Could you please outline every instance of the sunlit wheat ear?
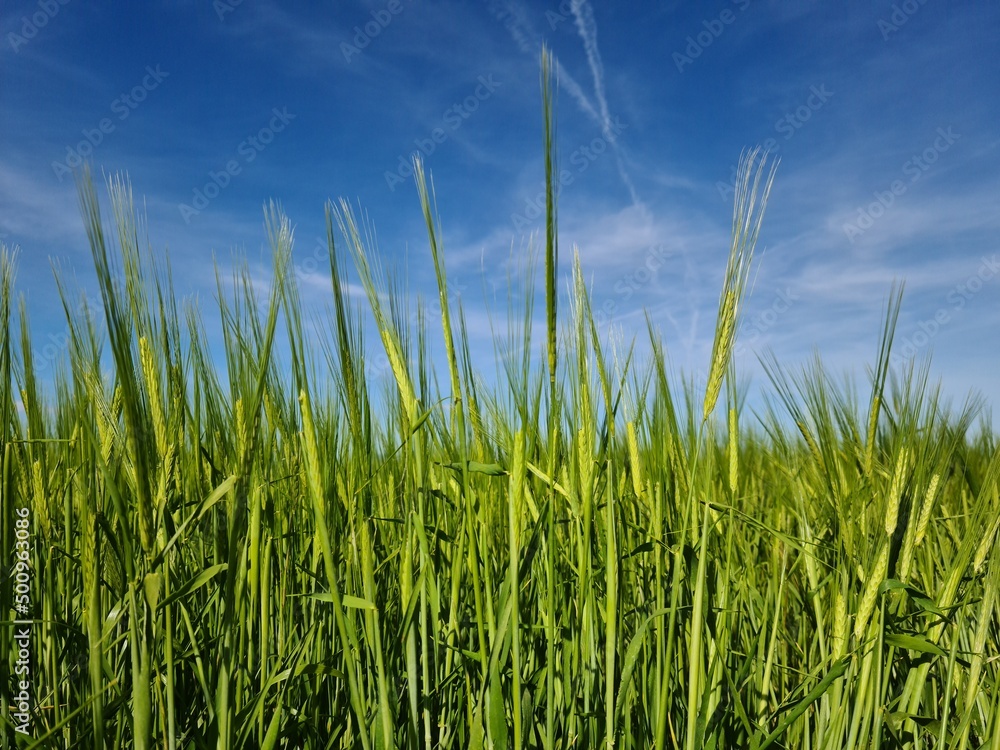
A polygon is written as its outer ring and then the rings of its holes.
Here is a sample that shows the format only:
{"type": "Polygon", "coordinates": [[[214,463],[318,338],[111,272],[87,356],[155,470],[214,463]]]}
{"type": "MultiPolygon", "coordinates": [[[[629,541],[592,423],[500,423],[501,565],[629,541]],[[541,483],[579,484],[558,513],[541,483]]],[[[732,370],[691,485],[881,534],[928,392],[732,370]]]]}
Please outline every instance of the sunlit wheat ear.
{"type": "Polygon", "coordinates": [[[304,390],[299,393],[299,400],[303,422],[302,433],[302,443],[304,455],[305,479],[311,498],[316,504],[316,511],[321,514],[326,512],[321,500],[325,492],[320,467],[319,450],[308,397],[304,390]]]}
{"type": "Polygon", "coordinates": [[[140,365],[147,389],[158,455],[163,456],[166,451],[167,435],[167,426],[160,393],[160,383],[153,352],[147,338],[142,335],[139,340],[140,365]]]}
{"type": "Polygon", "coordinates": [[[796,424],[809,450],[816,462],[818,466],[822,466],[823,462],[822,455],[816,442],[811,433],[804,423],[799,420],[796,424]]]}
{"type": "Polygon", "coordinates": [[[396,326],[383,300],[390,297],[384,277],[379,266],[377,253],[373,247],[367,246],[348,203],[342,199],[336,217],[341,231],[345,237],[357,271],[368,299],[393,374],[397,384],[405,411],[411,425],[415,424],[419,413],[419,403],[409,371],[406,365],[407,359],[400,331],[396,326]]]}
{"type": "Polygon", "coordinates": [[[154,504],[154,510],[155,516],[158,520],[164,511],[166,505],[171,483],[173,482],[174,467],[176,459],[176,449],[174,444],[170,443],[167,447],[160,466],[157,484],[157,489],[154,504]]]}
{"type": "Polygon", "coordinates": [[[898,579],[904,582],[908,581],[913,560],[914,546],[914,541],[916,529],[916,519],[911,508],[907,514],[902,546],[898,559],[897,569],[893,577],[898,579]]]}
{"type": "Polygon", "coordinates": [[[881,546],[880,553],[866,580],[865,586],[857,616],[854,633],[856,640],[861,641],[866,633],[870,617],[874,609],[880,587],[887,574],[890,545],[887,540],[881,546]]]}
{"type": "Polygon", "coordinates": [[[716,321],[711,361],[703,408],[703,420],[707,420],[716,405],[726,371],[729,365],[744,301],[754,248],[756,243],[778,161],[773,162],[762,185],[768,153],[761,154],[757,148],[741,156],[737,173],[736,182],[731,246],[716,321]]]}
{"type": "Polygon", "coordinates": [[[634,422],[630,421],[626,425],[626,433],[629,461],[631,469],[631,477],[634,491],[637,497],[642,497],[646,486],[645,479],[639,453],[638,439],[634,422]]]}
{"type": "Polygon", "coordinates": [[[847,648],[848,618],[846,607],[846,600],[841,590],[838,588],[835,596],[834,607],[834,625],[832,642],[835,656],[839,657],[846,653],[847,648]]]}
{"type": "MultiPolygon", "coordinates": [[[[973,570],[977,573],[979,573],[986,560],[988,554],[993,547],[993,541],[1000,527],[1000,514],[998,514],[991,526],[979,544],[973,559],[973,570]]],[[[1000,498],[995,488],[994,490],[994,500],[999,507],[1000,505],[1000,498]]]]}
{"type": "Polygon", "coordinates": [[[735,291],[731,289],[726,289],[722,298],[716,325],[716,334],[710,371],[703,410],[703,419],[707,418],[714,408],[720,393],[730,354],[730,342],[733,338],[739,301],[735,291]]]}
{"type": "Polygon", "coordinates": [[[886,534],[890,536],[895,532],[898,521],[899,510],[906,473],[908,469],[910,452],[908,448],[903,448],[898,457],[890,488],[886,512],[885,525],[886,534]]]}
{"type": "Polygon", "coordinates": [[[940,475],[935,473],[932,477],[926,493],[917,525],[914,544],[919,546],[926,534],[927,529],[935,500],[940,479],[940,475]]]}
{"type": "Polygon", "coordinates": [[[865,452],[865,473],[870,476],[874,452],[876,434],[878,423],[879,409],[881,404],[881,400],[879,396],[875,394],[870,410],[869,420],[865,452]]]}
{"type": "Polygon", "coordinates": [[[111,453],[118,436],[117,423],[122,411],[122,391],[120,386],[116,386],[111,400],[110,411],[106,406],[103,398],[95,401],[101,408],[98,423],[102,456],[106,463],[110,459],[111,453]]]}

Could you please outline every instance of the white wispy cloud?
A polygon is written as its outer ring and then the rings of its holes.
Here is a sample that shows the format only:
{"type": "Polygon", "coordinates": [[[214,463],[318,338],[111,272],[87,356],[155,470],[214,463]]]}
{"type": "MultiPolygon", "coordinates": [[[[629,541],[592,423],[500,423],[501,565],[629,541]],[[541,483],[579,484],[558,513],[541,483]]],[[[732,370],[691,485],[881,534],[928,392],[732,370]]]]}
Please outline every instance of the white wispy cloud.
{"type": "Polygon", "coordinates": [[[17,238],[48,241],[63,241],[83,238],[83,232],[76,192],[71,182],[61,189],[53,189],[47,174],[42,176],[16,166],[5,160],[0,160],[0,234],[8,235],[7,242],[17,238]]]}

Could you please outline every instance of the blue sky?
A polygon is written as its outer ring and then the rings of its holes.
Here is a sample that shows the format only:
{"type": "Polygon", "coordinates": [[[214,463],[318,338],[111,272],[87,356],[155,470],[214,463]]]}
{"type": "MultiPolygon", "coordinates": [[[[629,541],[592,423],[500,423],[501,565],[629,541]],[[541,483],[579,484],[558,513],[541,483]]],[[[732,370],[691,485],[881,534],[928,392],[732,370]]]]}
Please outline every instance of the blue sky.
{"type": "Polygon", "coordinates": [[[53,261],[87,291],[95,288],[71,171],[83,157],[105,172],[127,171],[147,218],[154,250],[169,248],[178,293],[198,297],[207,322],[213,320],[214,256],[227,268],[233,252],[245,253],[263,285],[268,279],[262,205],[277,198],[296,227],[296,262],[306,303],[321,316],[330,296],[320,238],[325,200],[343,197],[368,213],[384,264],[400,270],[413,297],[433,298],[431,263],[415,189],[404,165],[422,151],[436,187],[450,281],[463,298],[482,369],[493,372],[487,296],[503,331],[508,271],[539,229],[535,199],[542,187],[539,49],[546,42],[559,60],[558,141],[560,164],[568,176],[560,197],[560,248],[564,273],[577,246],[602,323],[643,341],[646,309],[662,333],[674,369],[696,374],[706,369],[731,226],[733,171],[742,150],[760,144],[781,158],[758,249],[759,269],[741,333],[738,364],[757,386],[764,384],[756,355],[771,347],[783,362],[805,364],[817,350],[835,373],[854,371],[860,385],[876,356],[882,311],[893,279],[907,282],[895,361],[934,354],[932,371],[957,400],[977,388],[995,404],[1000,398],[1000,149],[1000,10],[995,3],[907,2],[787,3],[741,0],[698,3],[456,2],[162,2],[107,6],[74,0],[4,3],[0,61],[0,241],[20,248],[17,288],[26,294],[42,367],[48,366],[65,325],[54,303],[53,261]]]}

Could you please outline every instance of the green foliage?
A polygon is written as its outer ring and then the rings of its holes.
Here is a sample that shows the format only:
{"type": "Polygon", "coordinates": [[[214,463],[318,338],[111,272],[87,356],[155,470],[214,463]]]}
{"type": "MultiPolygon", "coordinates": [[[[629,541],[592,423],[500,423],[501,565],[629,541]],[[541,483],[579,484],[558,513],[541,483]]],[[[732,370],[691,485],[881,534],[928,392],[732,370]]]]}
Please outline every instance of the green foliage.
{"type": "MultiPolygon", "coordinates": [[[[1000,745],[998,634],[1000,455],[991,433],[970,434],[980,403],[949,411],[918,366],[894,373],[887,365],[901,292],[891,293],[864,412],[851,385],[837,383],[817,362],[797,372],[764,358],[777,398],[758,416],[763,431],[751,431],[733,380],[732,343],[770,177],[754,152],[746,156],[706,393],[673,391],[660,343],[650,328],[651,361],[605,356],[576,261],[570,318],[557,333],[555,203],[550,183],[545,254],[546,326],[542,356],[531,355],[532,302],[510,316],[512,343],[497,343],[505,368],[493,390],[474,374],[464,315],[448,296],[441,226],[421,164],[414,168],[438,284],[448,376],[444,393],[427,359],[428,328],[409,330],[366,231],[343,203],[327,207],[334,304],[322,369],[304,325],[291,262],[293,238],[288,220],[272,205],[265,218],[274,258],[273,286],[263,302],[246,268],[234,272],[231,294],[219,280],[223,363],[209,351],[198,309],[179,313],[169,275],[139,244],[140,223],[124,180],[110,182],[115,251],[88,174],[80,181],[84,218],[101,286],[103,322],[61,294],[71,335],[50,403],[39,386],[22,305],[20,337],[14,334],[12,253],[0,253],[2,562],[9,571],[12,507],[32,508],[33,740],[45,747],[564,748],[979,747],[1000,745]],[[355,262],[391,366],[392,388],[378,405],[364,368],[364,322],[347,297],[336,228],[355,262]],[[722,421],[712,417],[718,399],[726,402],[722,421]]],[[[547,174],[556,164],[549,58],[543,66],[547,174]]],[[[0,673],[6,680],[1,730],[14,747],[10,717],[11,637],[2,637],[0,673]]],[[[0,593],[6,627],[12,619],[9,586],[0,593]]]]}

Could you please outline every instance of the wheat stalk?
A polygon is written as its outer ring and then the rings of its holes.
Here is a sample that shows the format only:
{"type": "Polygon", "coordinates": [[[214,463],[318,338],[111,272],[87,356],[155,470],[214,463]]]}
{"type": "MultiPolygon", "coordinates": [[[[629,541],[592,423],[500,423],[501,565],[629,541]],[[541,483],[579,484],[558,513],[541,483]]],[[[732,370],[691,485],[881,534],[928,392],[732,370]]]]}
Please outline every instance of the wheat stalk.
{"type": "Polygon", "coordinates": [[[732,240],[719,305],[702,416],[705,421],[714,409],[721,389],[723,378],[729,366],[747,289],[753,254],[777,165],[776,160],[771,166],[762,187],[761,182],[767,162],[767,152],[761,155],[757,148],[741,156],[737,172],[733,220],[732,240]]]}

